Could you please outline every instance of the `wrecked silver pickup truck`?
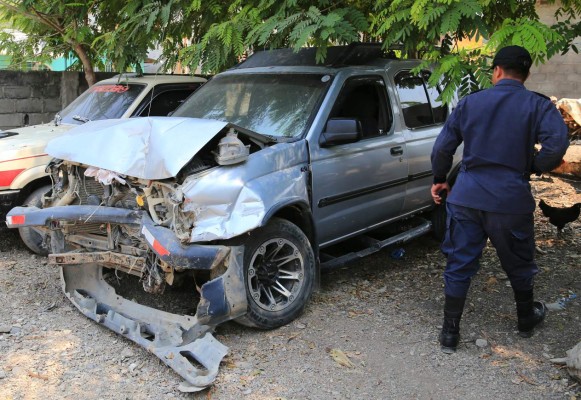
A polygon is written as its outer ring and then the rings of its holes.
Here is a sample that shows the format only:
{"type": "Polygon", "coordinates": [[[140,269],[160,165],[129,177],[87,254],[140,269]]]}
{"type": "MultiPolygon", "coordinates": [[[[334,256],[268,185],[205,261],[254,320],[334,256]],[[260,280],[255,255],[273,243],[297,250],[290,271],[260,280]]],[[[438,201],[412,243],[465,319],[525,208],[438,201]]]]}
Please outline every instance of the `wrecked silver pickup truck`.
{"type": "Polygon", "coordinates": [[[170,117],[90,122],[51,142],[45,150],[55,158],[48,167],[54,184],[44,197],[43,208],[17,207],[7,215],[8,227],[30,226],[49,232],[50,262],[61,266],[65,294],[83,314],[147,348],[184,378],[183,391],[199,390],[211,384],[228,349],[210,335],[216,325],[232,319],[245,325],[266,329],[285,325],[301,314],[318,282],[320,269],[336,267],[392,244],[401,243],[433,230],[443,230],[443,210],[435,210],[430,196],[431,172],[429,153],[449,110],[438,101],[438,89],[426,86],[427,72],[417,75],[410,73],[418,62],[384,58],[378,46],[330,47],[326,65],[315,64],[314,49],[258,52],[237,67],[216,76],[195,93],[170,117]],[[160,296],[182,288],[190,297],[179,304],[190,310],[162,310],[160,296]],[[130,283],[141,288],[139,295],[125,290],[130,283]],[[392,229],[399,221],[404,228],[392,229]]]}

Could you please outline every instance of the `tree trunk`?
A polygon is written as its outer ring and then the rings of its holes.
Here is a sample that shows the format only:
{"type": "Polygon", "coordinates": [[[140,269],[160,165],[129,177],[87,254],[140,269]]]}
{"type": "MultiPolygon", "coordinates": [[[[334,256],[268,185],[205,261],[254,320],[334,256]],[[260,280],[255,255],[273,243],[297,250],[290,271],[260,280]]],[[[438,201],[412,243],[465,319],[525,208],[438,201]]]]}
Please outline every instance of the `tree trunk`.
{"type": "Polygon", "coordinates": [[[92,86],[96,82],[96,78],[92,63],[85,50],[81,44],[74,44],[74,50],[81,62],[83,66],[85,74],[85,78],[89,86],[92,86]]]}

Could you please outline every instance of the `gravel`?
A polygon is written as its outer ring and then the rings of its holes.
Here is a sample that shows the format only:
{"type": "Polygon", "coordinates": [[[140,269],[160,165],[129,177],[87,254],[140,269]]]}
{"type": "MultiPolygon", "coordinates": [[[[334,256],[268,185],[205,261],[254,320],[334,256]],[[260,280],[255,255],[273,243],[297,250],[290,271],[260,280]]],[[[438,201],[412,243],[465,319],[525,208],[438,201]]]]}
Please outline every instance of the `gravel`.
{"type": "MultiPolygon", "coordinates": [[[[568,299],[562,309],[552,309],[542,327],[528,340],[516,335],[516,320],[512,293],[491,246],[484,250],[481,270],[473,281],[461,327],[461,343],[455,355],[441,353],[437,340],[443,305],[442,272],[445,261],[435,241],[426,236],[404,246],[405,254],[400,260],[389,257],[394,249],[387,249],[344,268],[323,275],[321,286],[303,316],[289,325],[270,331],[254,330],[229,322],[217,327],[216,338],[230,348],[214,386],[198,394],[185,394],[176,390],[182,379],[146,350],[94,323],[79,313],[61,293],[59,271],[25,250],[14,231],[0,231],[0,398],[15,399],[76,398],[93,399],[362,399],[412,398],[485,399],[581,399],[581,389],[562,366],[552,363],[549,358],[562,357],[581,340],[581,221],[573,222],[560,237],[538,210],[536,214],[537,260],[541,271],[537,278],[536,297],[550,303],[568,299]],[[339,363],[341,353],[351,363],[339,363]]],[[[565,206],[581,201],[581,182],[553,176],[533,178],[533,194],[552,205],[565,206]]]]}

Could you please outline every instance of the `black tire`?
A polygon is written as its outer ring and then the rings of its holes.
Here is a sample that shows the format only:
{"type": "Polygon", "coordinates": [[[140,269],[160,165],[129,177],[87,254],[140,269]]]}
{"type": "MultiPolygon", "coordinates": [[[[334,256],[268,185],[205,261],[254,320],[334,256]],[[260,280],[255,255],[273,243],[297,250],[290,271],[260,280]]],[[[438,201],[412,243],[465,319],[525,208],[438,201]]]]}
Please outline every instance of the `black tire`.
{"type": "Polygon", "coordinates": [[[248,302],[247,314],[235,320],[242,325],[265,329],[273,329],[287,324],[301,315],[310,299],[314,287],[315,277],[315,260],[313,251],[309,241],[303,232],[295,224],[283,219],[273,218],[266,226],[255,230],[244,241],[245,248],[244,265],[245,286],[248,302]]]}
{"type": "MultiPolygon", "coordinates": [[[[39,255],[46,256],[49,252],[45,240],[44,234],[39,230],[32,227],[24,227],[18,229],[20,237],[29,250],[39,255]]],[[[40,208],[42,207],[42,196],[50,190],[52,186],[48,185],[37,188],[37,189],[30,193],[30,194],[25,200],[23,204],[33,206],[40,208]]]]}

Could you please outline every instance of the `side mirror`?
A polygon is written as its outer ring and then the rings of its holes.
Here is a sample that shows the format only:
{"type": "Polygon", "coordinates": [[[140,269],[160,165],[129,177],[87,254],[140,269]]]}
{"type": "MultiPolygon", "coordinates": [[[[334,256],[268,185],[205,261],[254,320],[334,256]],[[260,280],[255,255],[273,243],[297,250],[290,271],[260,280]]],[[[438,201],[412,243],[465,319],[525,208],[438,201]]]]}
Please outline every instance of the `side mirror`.
{"type": "Polygon", "coordinates": [[[322,147],[327,147],[335,145],[351,143],[355,142],[361,139],[362,131],[361,123],[358,119],[348,118],[330,118],[327,122],[325,130],[322,134],[319,142],[322,147]]]}

